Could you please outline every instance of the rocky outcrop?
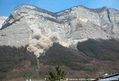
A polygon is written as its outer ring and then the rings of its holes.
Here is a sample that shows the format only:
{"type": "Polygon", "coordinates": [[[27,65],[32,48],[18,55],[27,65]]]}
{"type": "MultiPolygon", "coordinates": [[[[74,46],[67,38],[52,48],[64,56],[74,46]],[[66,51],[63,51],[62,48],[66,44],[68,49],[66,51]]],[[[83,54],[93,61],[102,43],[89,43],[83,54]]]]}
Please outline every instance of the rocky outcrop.
{"type": "Polygon", "coordinates": [[[119,11],[114,9],[104,7],[99,9],[89,9],[82,6],[79,6],[75,7],[59,12],[55,13],[35,7],[31,5],[20,5],[11,13],[10,17],[6,20],[1,29],[0,34],[0,45],[5,45],[14,46],[18,47],[28,45],[28,50],[35,53],[38,56],[43,53],[53,45],[53,43],[58,43],[66,47],[75,46],[76,48],[77,43],[80,41],[84,41],[90,38],[93,39],[109,39],[113,38],[118,39],[119,37],[119,32],[118,34],[119,28],[119,11]]]}
{"type": "Polygon", "coordinates": [[[1,16],[0,19],[0,27],[1,29],[2,25],[7,18],[8,17],[1,16]]]}

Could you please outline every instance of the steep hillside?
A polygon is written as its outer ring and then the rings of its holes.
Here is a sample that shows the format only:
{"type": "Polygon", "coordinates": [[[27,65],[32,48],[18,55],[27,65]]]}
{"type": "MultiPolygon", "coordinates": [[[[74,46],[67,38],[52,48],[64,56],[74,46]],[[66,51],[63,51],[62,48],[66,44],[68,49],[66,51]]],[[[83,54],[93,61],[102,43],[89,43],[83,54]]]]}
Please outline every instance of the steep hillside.
{"type": "Polygon", "coordinates": [[[8,78],[6,79],[22,77],[21,76],[21,74],[27,71],[33,73],[32,77],[46,77],[47,72],[49,69],[58,65],[62,66],[66,71],[68,75],[66,76],[71,77],[84,77],[88,76],[95,77],[101,75],[105,73],[110,73],[119,72],[119,43],[119,11],[111,8],[107,8],[105,7],[97,9],[91,9],[81,6],[74,7],[60,12],[55,13],[30,5],[19,5],[16,9],[12,11],[11,15],[6,19],[0,31],[0,78],[8,78]],[[40,67],[39,71],[36,71],[37,66],[36,65],[36,57],[39,58],[40,66],[40,67]]]}
{"type": "Polygon", "coordinates": [[[114,9],[103,7],[105,8],[95,9],[89,9],[85,7],[81,6],[74,7],[57,13],[50,12],[46,10],[41,9],[31,5],[20,5],[14,10],[13,11],[9,17],[5,22],[2,27],[0,33],[0,42],[1,40],[0,45],[5,45],[14,46],[18,47],[28,45],[28,50],[32,52],[39,57],[42,53],[49,49],[53,44],[54,43],[58,43],[62,45],[63,46],[68,47],[72,46],[76,47],[77,43],[80,41],[84,41],[89,39],[109,39],[113,38],[118,39],[119,37],[119,32],[118,34],[119,28],[118,29],[119,23],[119,11],[114,9]]]}
{"type": "Polygon", "coordinates": [[[119,71],[119,59],[118,61],[119,55],[119,41],[113,39],[109,40],[96,40],[90,39],[86,41],[78,43],[78,47],[77,45],[78,50],[75,50],[71,48],[66,48],[60,45],[56,44],[55,44],[47,51],[45,56],[41,56],[40,58],[40,62],[43,63],[44,67],[45,65],[54,66],[58,65],[62,66],[65,66],[65,70],[68,72],[70,77],[86,77],[87,75],[93,77],[100,76],[98,75],[103,75],[105,73],[118,73],[119,71]],[[66,69],[67,68],[69,69],[66,69]]]}

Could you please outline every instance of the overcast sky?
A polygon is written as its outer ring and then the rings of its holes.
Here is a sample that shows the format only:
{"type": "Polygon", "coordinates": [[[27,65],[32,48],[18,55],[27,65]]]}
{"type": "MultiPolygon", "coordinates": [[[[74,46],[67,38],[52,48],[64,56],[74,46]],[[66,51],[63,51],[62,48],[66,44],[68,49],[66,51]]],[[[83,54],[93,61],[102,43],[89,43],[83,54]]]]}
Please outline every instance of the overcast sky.
{"type": "Polygon", "coordinates": [[[57,12],[63,10],[74,6],[81,5],[85,6],[89,8],[97,8],[101,7],[106,6],[110,8],[115,8],[119,10],[119,0],[0,0],[0,16],[9,16],[10,12],[18,5],[23,4],[31,4],[39,7],[53,12],[57,12]]]}

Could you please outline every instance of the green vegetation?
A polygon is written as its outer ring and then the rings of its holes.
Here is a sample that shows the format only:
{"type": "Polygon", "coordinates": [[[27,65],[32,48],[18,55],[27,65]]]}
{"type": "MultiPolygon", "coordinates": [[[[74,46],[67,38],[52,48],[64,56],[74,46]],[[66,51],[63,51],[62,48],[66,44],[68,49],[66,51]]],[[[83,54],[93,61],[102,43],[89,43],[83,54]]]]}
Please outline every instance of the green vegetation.
{"type": "Polygon", "coordinates": [[[23,77],[25,78],[23,79],[30,79],[32,75],[32,73],[30,72],[24,72],[22,76],[23,77]]]}
{"type": "Polygon", "coordinates": [[[46,80],[51,81],[59,81],[64,80],[66,75],[64,71],[62,70],[61,69],[59,66],[55,67],[55,71],[51,71],[53,70],[49,71],[48,75],[48,79],[46,80]]]}

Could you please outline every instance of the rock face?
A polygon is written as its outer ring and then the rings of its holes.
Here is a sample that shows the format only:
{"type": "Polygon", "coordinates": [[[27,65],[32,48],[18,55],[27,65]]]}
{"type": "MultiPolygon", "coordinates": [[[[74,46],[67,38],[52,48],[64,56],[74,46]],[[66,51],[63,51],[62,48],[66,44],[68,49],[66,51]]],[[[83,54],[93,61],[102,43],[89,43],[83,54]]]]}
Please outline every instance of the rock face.
{"type": "Polygon", "coordinates": [[[1,29],[2,25],[7,18],[7,17],[2,16],[1,18],[0,16],[0,27],[1,29]]]}
{"type": "Polygon", "coordinates": [[[54,44],[52,43],[58,43],[66,47],[75,46],[76,48],[77,43],[83,41],[84,41],[90,38],[91,39],[109,39],[113,38],[118,39],[119,37],[119,11],[114,9],[104,7],[99,9],[89,9],[82,6],[79,6],[75,7],[59,12],[55,13],[35,7],[31,5],[20,5],[13,11],[9,17],[5,22],[2,27],[0,31],[0,45],[16,46],[17,47],[24,46],[28,45],[28,50],[35,53],[38,57],[39,55],[40,54],[45,52],[45,50],[46,50],[54,44]]]}

